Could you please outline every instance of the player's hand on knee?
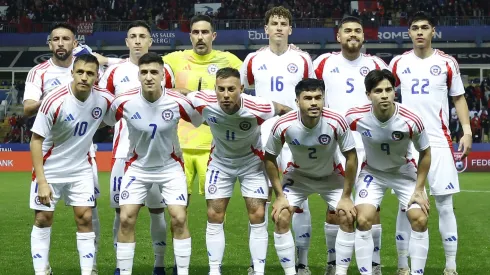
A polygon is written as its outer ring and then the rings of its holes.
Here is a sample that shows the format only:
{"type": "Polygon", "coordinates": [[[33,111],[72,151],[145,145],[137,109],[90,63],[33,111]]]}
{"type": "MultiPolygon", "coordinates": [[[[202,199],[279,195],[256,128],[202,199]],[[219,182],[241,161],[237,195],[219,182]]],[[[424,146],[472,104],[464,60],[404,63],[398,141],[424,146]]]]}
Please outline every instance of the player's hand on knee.
{"type": "Polygon", "coordinates": [[[354,206],[354,204],[352,200],[348,197],[341,199],[338,204],[336,210],[337,215],[340,216],[345,215],[349,222],[351,221],[353,222],[357,216],[357,212],[354,206]]]}
{"type": "Polygon", "coordinates": [[[288,201],[285,196],[277,196],[273,204],[271,215],[274,222],[275,222],[279,220],[279,216],[282,211],[286,209],[287,210],[291,213],[293,207],[290,206],[288,201]]]}
{"type": "Polygon", "coordinates": [[[50,203],[52,199],[52,191],[48,183],[47,182],[45,183],[38,184],[38,190],[39,202],[44,205],[50,207],[50,203]]]}
{"type": "Polygon", "coordinates": [[[408,204],[408,208],[409,207],[414,203],[419,205],[424,213],[427,217],[429,216],[430,204],[429,200],[425,191],[426,190],[415,190],[408,204]]]}

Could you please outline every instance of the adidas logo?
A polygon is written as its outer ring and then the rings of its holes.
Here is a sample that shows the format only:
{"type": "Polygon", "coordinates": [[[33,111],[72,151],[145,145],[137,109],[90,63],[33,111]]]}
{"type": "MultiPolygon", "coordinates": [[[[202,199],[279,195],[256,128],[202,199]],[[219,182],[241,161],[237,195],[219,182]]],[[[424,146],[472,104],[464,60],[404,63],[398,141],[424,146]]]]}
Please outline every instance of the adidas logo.
{"type": "Polygon", "coordinates": [[[418,269],[420,270],[415,270],[414,273],[419,274],[423,274],[424,272],[424,270],[422,269],[418,269]]]}
{"type": "Polygon", "coordinates": [[[397,238],[395,239],[401,241],[405,239],[400,235],[397,235],[396,237],[397,238]]]}
{"type": "Polygon", "coordinates": [[[358,270],[362,273],[365,272],[369,272],[368,271],[365,267],[362,267],[358,270]]]}
{"type": "Polygon", "coordinates": [[[370,132],[370,130],[365,130],[367,131],[362,132],[362,135],[368,137],[370,137],[371,139],[372,136],[370,132]]]}
{"type": "Polygon", "coordinates": [[[258,259],[259,261],[259,263],[265,263],[266,260],[264,259],[258,259]]]}
{"type": "Polygon", "coordinates": [[[452,183],[448,183],[450,184],[444,189],[448,190],[455,189],[454,185],[452,183]]]}
{"type": "Polygon", "coordinates": [[[380,250],[379,247],[374,247],[374,250],[372,251],[376,252],[380,250]]]}
{"type": "Polygon", "coordinates": [[[259,194],[265,194],[265,193],[262,187],[258,188],[254,193],[259,194]]]}
{"type": "Polygon", "coordinates": [[[39,259],[43,257],[39,254],[36,254],[32,256],[34,259],[39,259]]]}
{"type": "Polygon", "coordinates": [[[180,195],[180,196],[176,198],[176,200],[181,201],[186,201],[186,200],[183,194],[180,195]]]}
{"type": "Polygon", "coordinates": [[[191,70],[191,68],[189,64],[188,64],[182,69],[185,70],[191,70]]]}
{"type": "Polygon", "coordinates": [[[141,117],[139,113],[137,112],[130,118],[133,119],[141,119],[141,117]]]}
{"type": "Polygon", "coordinates": [[[283,258],[279,260],[281,261],[280,262],[284,263],[292,261],[291,260],[287,258],[283,258]]]}
{"type": "Polygon", "coordinates": [[[456,240],[458,239],[454,236],[450,236],[452,237],[445,239],[445,241],[450,242],[458,241],[456,240]]]}
{"type": "Polygon", "coordinates": [[[326,252],[329,253],[334,253],[337,251],[333,248],[331,249],[330,249],[326,252]]]}
{"type": "Polygon", "coordinates": [[[88,254],[82,257],[85,258],[94,258],[94,255],[91,253],[88,254]]]}
{"type": "Polygon", "coordinates": [[[334,67],[334,69],[329,72],[331,73],[339,73],[339,70],[337,66],[335,69],[334,67]]]}
{"type": "Polygon", "coordinates": [[[69,114],[65,119],[64,121],[73,121],[74,119],[75,118],[71,115],[73,114],[69,114]]]}
{"type": "Polygon", "coordinates": [[[94,194],[96,195],[100,193],[99,189],[95,187],[94,188],[94,194]]]}
{"type": "Polygon", "coordinates": [[[351,258],[344,258],[346,259],[342,259],[341,262],[347,263],[351,262],[351,258]]]}
{"type": "Polygon", "coordinates": [[[267,70],[267,68],[265,64],[261,65],[263,66],[260,66],[258,70],[267,70]]]}
{"type": "Polygon", "coordinates": [[[305,233],[301,235],[300,234],[299,238],[310,238],[310,234],[309,233],[305,233]]]}
{"type": "Polygon", "coordinates": [[[123,82],[130,82],[129,78],[130,77],[126,76],[120,81],[123,82]]]}
{"type": "Polygon", "coordinates": [[[292,145],[300,145],[299,141],[297,139],[293,139],[291,142],[292,145]]]}
{"type": "Polygon", "coordinates": [[[155,243],[154,242],[155,245],[160,246],[166,246],[166,243],[163,241],[155,243]]]}
{"type": "Polygon", "coordinates": [[[212,123],[216,124],[217,122],[217,121],[216,117],[209,117],[208,120],[211,124],[212,123]]]}
{"type": "Polygon", "coordinates": [[[87,201],[95,201],[95,198],[93,194],[87,201]]]}
{"type": "Polygon", "coordinates": [[[60,80],[56,79],[52,82],[51,86],[56,86],[61,85],[61,84],[60,80]]]}
{"type": "Polygon", "coordinates": [[[411,73],[410,68],[406,68],[402,73],[403,74],[410,74],[411,73]]]}

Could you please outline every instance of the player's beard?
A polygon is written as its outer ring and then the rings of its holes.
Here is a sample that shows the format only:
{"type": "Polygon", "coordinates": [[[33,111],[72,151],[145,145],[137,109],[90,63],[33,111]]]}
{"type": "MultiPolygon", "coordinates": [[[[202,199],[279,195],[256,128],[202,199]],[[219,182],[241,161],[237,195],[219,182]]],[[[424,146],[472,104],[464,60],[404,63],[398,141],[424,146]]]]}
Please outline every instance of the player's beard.
{"type": "Polygon", "coordinates": [[[350,53],[356,53],[360,52],[363,43],[361,42],[358,43],[358,46],[350,45],[348,41],[347,43],[342,44],[342,51],[350,53]]]}
{"type": "Polygon", "coordinates": [[[71,51],[68,51],[64,52],[64,53],[60,55],[57,53],[55,51],[54,56],[54,57],[60,61],[65,61],[70,57],[72,52],[71,51]]]}

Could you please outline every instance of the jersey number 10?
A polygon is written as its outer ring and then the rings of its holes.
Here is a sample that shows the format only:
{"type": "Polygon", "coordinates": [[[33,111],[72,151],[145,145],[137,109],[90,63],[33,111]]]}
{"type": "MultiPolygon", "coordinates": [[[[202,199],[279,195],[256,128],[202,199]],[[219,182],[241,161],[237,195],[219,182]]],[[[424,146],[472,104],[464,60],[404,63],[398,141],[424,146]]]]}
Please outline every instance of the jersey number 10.
{"type": "Polygon", "coordinates": [[[83,136],[86,132],[88,127],[88,123],[84,121],[80,122],[79,122],[76,124],[73,136],[83,136]]]}

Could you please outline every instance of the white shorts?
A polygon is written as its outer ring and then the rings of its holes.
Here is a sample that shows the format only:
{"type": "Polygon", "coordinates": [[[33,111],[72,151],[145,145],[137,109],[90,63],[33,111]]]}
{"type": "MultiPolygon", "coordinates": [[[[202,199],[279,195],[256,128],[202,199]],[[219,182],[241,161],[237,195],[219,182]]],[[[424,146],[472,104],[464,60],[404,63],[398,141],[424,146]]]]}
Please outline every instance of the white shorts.
{"type": "MultiPolygon", "coordinates": [[[[113,208],[119,208],[119,204],[121,184],[124,174],[126,164],[125,159],[121,158],[112,159],[113,163],[111,174],[110,195],[110,206],[113,208]]],[[[163,208],[167,206],[163,201],[159,186],[155,183],[151,188],[147,195],[145,202],[145,206],[149,208],[163,208]]]]}
{"type": "Polygon", "coordinates": [[[94,195],[97,200],[100,196],[100,187],[98,179],[98,170],[96,161],[95,157],[91,157],[91,166],[93,175],[94,183],[94,195]]]}
{"type": "Polygon", "coordinates": [[[335,210],[343,192],[344,182],[344,178],[341,174],[334,173],[328,176],[320,178],[310,178],[293,172],[289,172],[283,176],[282,186],[283,184],[283,191],[291,206],[300,207],[310,194],[318,193],[326,202],[331,210],[335,210]]]}
{"type": "Polygon", "coordinates": [[[234,186],[237,180],[240,182],[240,188],[243,197],[266,199],[268,198],[268,181],[264,169],[264,165],[261,159],[256,156],[251,157],[247,156],[239,159],[232,159],[220,158],[222,159],[213,158],[209,164],[206,174],[205,189],[205,199],[213,199],[228,198],[232,197],[234,186]]]}
{"type": "MultiPolygon", "coordinates": [[[[277,157],[276,161],[278,165],[279,170],[281,171],[285,171],[288,166],[288,165],[292,160],[292,154],[289,147],[287,143],[284,143],[283,147],[280,154],[277,157]]],[[[280,117],[281,116],[276,116],[276,117],[266,120],[261,126],[261,141],[264,148],[267,144],[268,139],[271,133],[273,127],[275,123],[280,117]]],[[[271,183],[268,179],[268,187],[272,187],[271,183]]]]}
{"type": "Polygon", "coordinates": [[[49,184],[52,192],[52,198],[50,207],[41,204],[38,195],[38,185],[35,179],[31,182],[30,199],[30,208],[35,210],[48,211],[54,211],[57,203],[60,199],[64,200],[66,206],[83,206],[92,207],[95,205],[94,186],[94,182],[92,176],[91,176],[75,182],[63,183],[55,183],[49,184]]]}
{"type": "Polygon", "coordinates": [[[125,173],[122,179],[120,189],[119,205],[136,204],[145,205],[150,208],[161,208],[167,205],[187,205],[187,187],[186,178],[182,167],[178,162],[174,165],[165,167],[158,171],[143,171],[130,166],[125,173]],[[156,192],[159,196],[153,196],[156,192]]]}
{"type": "Polygon", "coordinates": [[[370,204],[378,208],[380,205],[386,190],[389,188],[393,189],[398,198],[400,204],[407,208],[409,201],[415,190],[417,177],[417,170],[413,163],[409,163],[403,166],[398,172],[392,173],[376,170],[366,166],[361,171],[355,186],[356,193],[355,196],[355,205],[366,204],[370,204]]]}
{"type": "MultiPolygon", "coordinates": [[[[431,166],[428,175],[428,180],[430,188],[430,195],[445,195],[459,193],[460,191],[459,181],[458,174],[452,152],[451,148],[443,148],[431,147],[431,166]]],[[[417,163],[419,159],[419,152],[415,150],[412,143],[412,154],[417,163]]]]}

